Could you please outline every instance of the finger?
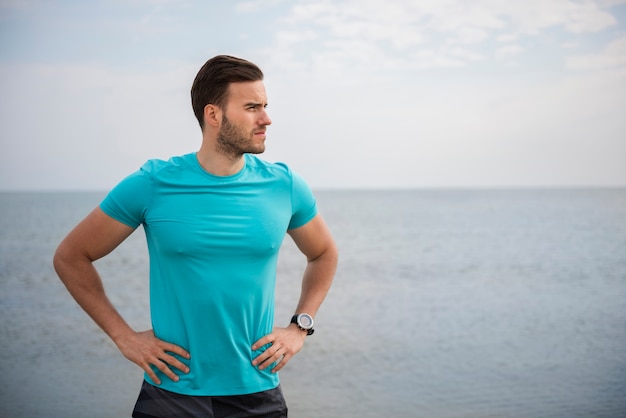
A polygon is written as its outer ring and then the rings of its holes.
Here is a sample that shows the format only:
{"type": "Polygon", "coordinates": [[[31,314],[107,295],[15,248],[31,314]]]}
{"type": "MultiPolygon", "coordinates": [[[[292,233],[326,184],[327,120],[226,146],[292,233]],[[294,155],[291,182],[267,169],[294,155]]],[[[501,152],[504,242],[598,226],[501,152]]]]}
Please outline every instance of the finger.
{"type": "Polygon", "coordinates": [[[173,381],[176,382],[180,380],[179,376],[174,373],[168,366],[166,363],[160,360],[158,360],[152,363],[156,368],[157,368],[164,374],[173,381]]]}
{"type": "Polygon", "coordinates": [[[256,366],[264,362],[269,358],[271,354],[266,350],[255,358],[252,363],[255,367],[256,366]]]}
{"type": "Polygon", "coordinates": [[[187,365],[183,363],[175,357],[167,354],[165,354],[163,360],[164,361],[169,365],[176,368],[184,373],[189,373],[190,369],[187,365]]]}
{"type": "Polygon", "coordinates": [[[267,354],[265,360],[261,361],[259,367],[260,371],[279,361],[283,358],[283,352],[280,348],[274,349],[269,348],[265,353],[267,354]]]}
{"type": "Polygon", "coordinates": [[[276,373],[279,371],[286,365],[293,355],[287,354],[285,354],[277,363],[275,367],[271,370],[271,373],[276,373]]]}
{"type": "Polygon", "coordinates": [[[150,365],[151,364],[148,364],[142,367],[143,369],[150,378],[155,384],[160,385],[161,383],[161,381],[156,374],[150,365]]]}
{"type": "Polygon", "coordinates": [[[273,340],[273,334],[269,334],[263,337],[253,344],[252,349],[253,350],[257,350],[268,344],[271,344],[273,340]]]}
{"type": "MultiPolygon", "coordinates": [[[[253,360],[253,364],[254,366],[261,365],[270,359],[273,353],[268,350],[270,349],[266,350],[258,356],[253,360]]],[[[260,367],[261,370],[264,367],[260,367]]]]}
{"type": "Polygon", "coordinates": [[[174,353],[184,358],[189,359],[190,359],[190,354],[186,350],[181,347],[177,345],[160,340],[161,341],[160,346],[163,350],[169,352],[174,353]]]}
{"type": "Polygon", "coordinates": [[[270,343],[269,347],[267,347],[263,354],[269,357],[271,357],[277,354],[281,349],[278,342],[274,341],[273,343],[270,343]]]}

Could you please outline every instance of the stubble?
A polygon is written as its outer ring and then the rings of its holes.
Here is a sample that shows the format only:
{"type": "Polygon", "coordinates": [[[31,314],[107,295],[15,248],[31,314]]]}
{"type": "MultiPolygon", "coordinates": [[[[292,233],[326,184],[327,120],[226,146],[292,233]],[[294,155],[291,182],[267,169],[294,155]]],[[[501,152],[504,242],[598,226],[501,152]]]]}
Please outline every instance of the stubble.
{"type": "Polygon", "coordinates": [[[232,160],[238,160],[244,153],[259,154],[264,151],[264,146],[260,147],[256,146],[253,141],[253,133],[251,132],[247,133],[233,123],[223,114],[221,128],[217,136],[217,149],[218,151],[232,160]]]}

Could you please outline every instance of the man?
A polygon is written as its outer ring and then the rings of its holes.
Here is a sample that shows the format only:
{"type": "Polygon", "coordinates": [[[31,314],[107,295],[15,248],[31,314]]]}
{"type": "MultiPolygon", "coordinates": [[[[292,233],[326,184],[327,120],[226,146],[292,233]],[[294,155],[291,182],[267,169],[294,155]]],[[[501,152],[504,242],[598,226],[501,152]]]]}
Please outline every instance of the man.
{"type": "Polygon", "coordinates": [[[264,152],[267,127],[272,123],[266,111],[267,99],[261,70],[251,62],[229,56],[216,56],[206,62],[195,78],[191,91],[192,107],[202,130],[202,143],[198,152],[172,158],[168,161],[151,161],[119,183],[93,211],[69,233],[59,246],[54,257],[54,266],[59,276],[78,303],[111,338],[124,356],[145,370],[145,378],[132,417],[212,417],[241,416],[278,417],[288,416],[277,373],[302,348],[305,338],[313,332],[313,318],[331,286],[337,263],[337,252],[333,239],[317,209],[314,197],[305,182],[285,165],[268,163],[252,155],[264,152]],[[138,332],[130,328],[108,300],[93,262],[110,253],[140,225],[144,226],[150,258],[150,297],[152,330],[138,332]],[[289,326],[273,328],[274,291],[278,251],[287,232],[307,259],[300,298],[289,326]]]}

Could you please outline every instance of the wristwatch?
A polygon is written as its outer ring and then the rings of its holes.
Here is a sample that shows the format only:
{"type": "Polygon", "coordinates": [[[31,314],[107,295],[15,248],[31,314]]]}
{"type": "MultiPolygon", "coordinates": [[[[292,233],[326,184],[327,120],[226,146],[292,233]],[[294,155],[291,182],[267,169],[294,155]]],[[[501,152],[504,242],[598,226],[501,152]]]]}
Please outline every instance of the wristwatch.
{"type": "Polygon", "coordinates": [[[295,314],[291,319],[291,323],[297,324],[300,329],[307,332],[307,335],[311,335],[315,332],[313,328],[314,322],[312,316],[306,313],[295,314]]]}

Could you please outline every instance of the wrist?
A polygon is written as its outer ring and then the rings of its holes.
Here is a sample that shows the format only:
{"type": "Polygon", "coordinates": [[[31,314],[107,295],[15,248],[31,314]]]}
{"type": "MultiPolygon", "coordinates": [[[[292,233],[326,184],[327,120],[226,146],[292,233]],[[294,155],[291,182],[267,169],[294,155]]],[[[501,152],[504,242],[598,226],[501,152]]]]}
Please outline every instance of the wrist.
{"type": "Polygon", "coordinates": [[[295,324],[294,323],[290,323],[287,327],[296,331],[300,334],[302,334],[305,338],[307,335],[307,331],[302,329],[295,324]]]}
{"type": "Polygon", "coordinates": [[[107,333],[111,339],[118,348],[125,345],[130,340],[137,334],[133,329],[128,326],[120,326],[120,327],[107,333]]]}

